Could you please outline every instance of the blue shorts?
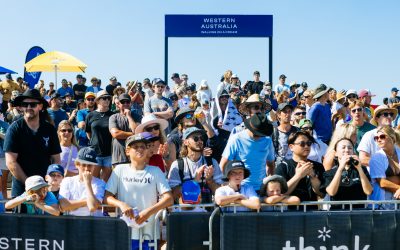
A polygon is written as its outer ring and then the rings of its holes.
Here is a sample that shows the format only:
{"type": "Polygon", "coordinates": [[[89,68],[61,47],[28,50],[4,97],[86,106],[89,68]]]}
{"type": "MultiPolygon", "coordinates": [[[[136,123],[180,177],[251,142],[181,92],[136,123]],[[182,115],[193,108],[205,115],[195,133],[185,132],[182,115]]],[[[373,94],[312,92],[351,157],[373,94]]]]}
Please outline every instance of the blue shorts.
{"type": "Polygon", "coordinates": [[[112,161],[112,157],[111,156],[108,156],[104,157],[96,157],[96,160],[98,165],[103,167],[107,167],[111,168],[112,164],[111,165],[112,161]]]}
{"type": "MultiPolygon", "coordinates": [[[[142,244],[142,249],[145,250],[152,250],[156,249],[154,247],[150,247],[149,244],[150,243],[154,242],[155,241],[144,240],[142,244]]],[[[138,250],[140,249],[139,244],[140,246],[140,241],[138,240],[131,240],[131,244],[132,248],[130,249],[134,250],[138,250]]]]}

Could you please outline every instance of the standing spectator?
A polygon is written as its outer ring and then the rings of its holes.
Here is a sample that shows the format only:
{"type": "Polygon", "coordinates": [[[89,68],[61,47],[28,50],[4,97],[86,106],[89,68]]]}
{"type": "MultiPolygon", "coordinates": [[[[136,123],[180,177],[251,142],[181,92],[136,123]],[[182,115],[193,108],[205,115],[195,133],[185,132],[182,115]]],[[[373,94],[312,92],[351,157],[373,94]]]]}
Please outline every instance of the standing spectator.
{"type": "MultiPolygon", "coordinates": [[[[143,224],[142,233],[150,237],[150,240],[158,240],[159,234],[154,235],[154,228],[160,228],[156,224],[157,222],[154,217],[157,212],[173,204],[173,199],[170,188],[164,175],[159,168],[147,165],[148,157],[145,138],[140,134],[129,136],[126,142],[126,152],[130,159],[131,164],[120,164],[114,170],[106,186],[105,203],[119,208],[124,216],[134,221],[140,225],[147,222],[147,224],[143,224]]],[[[132,228],[132,232],[131,237],[132,241],[131,248],[135,250],[139,249],[140,240],[139,229],[132,228]]],[[[150,249],[148,246],[150,242],[149,240],[144,240],[143,245],[143,249],[150,249]]]]}
{"type": "MultiPolygon", "coordinates": [[[[360,161],[363,166],[369,166],[370,157],[379,150],[379,148],[374,138],[378,129],[376,128],[365,133],[358,145],[357,151],[359,152],[360,161]]],[[[385,105],[381,105],[376,108],[372,119],[371,124],[378,127],[385,126],[391,126],[392,122],[397,117],[398,113],[397,108],[390,108],[385,105]]]]}
{"type": "MultiPolygon", "coordinates": [[[[355,144],[355,149],[356,149],[361,141],[362,137],[364,136],[366,132],[373,130],[375,126],[365,121],[364,116],[364,112],[365,110],[361,101],[357,101],[357,102],[350,103],[349,108],[351,112],[352,121],[350,122],[356,127],[357,131],[357,140],[355,144]]],[[[358,153],[358,151],[355,152],[358,153]]]]}
{"type": "Polygon", "coordinates": [[[295,82],[295,81],[290,84],[289,98],[288,102],[294,107],[296,107],[298,105],[299,99],[298,88],[300,85],[295,82]]]}
{"type": "MultiPolygon", "coordinates": [[[[239,111],[243,117],[244,115],[246,119],[258,113],[264,113],[265,111],[265,106],[266,106],[265,102],[262,102],[259,95],[257,94],[253,94],[242,103],[241,103],[239,107],[239,111]]],[[[238,125],[232,129],[230,136],[231,136],[246,129],[244,122],[243,122],[239,125],[238,125]]]]}
{"type": "Polygon", "coordinates": [[[0,93],[3,95],[2,98],[1,110],[4,115],[8,108],[8,103],[11,99],[12,92],[15,90],[16,90],[20,91],[19,85],[14,80],[13,82],[12,75],[9,73],[8,72],[5,76],[5,81],[4,79],[1,83],[0,81],[0,93]]]}
{"type": "Polygon", "coordinates": [[[182,82],[182,84],[186,85],[187,87],[188,83],[188,75],[186,74],[181,74],[180,78],[182,82]]]}
{"type": "Polygon", "coordinates": [[[329,97],[329,92],[330,88],[323,84],[321,84],[315,89],[313,98],[317,101],[311,106],[306,118],[311,120],[317,137],[322,141],[328,145],[332,135],[331,111],[330,107],[327,102],[329,97]]]}
{"type": "Polygon", "coordinates": [[[128,88],[128,93],[131,99],[131,108],[134,114],[138,115],[141,119],[143,116],[143,109],[144,99],[140,90],[139,89],[139,85],[135,82],[128,88]]]}
{"type": "Polygon", "coordinates": [[[100,86],[99,81],[96,77],[92,77],[91,81],[92,85],[87,88],[86,91],[87,92],[92,92],[96,94],[100,91],[103,90],[100,86]]]}
{"type": "Polygon", "coordinates": [[[302,82],[300,86],[301,86],[301,89],[298,90],[299,97],[301,97],[306,90],[308,89],[308,85],[307,82],[302,82]]]}
{"type": "Polygon", "coordinates": [[[63,212],[68,211],[70,215],[81,216],[87,216],[91,215],[96,216],[102,216],[103,214],[99,208],[103,200],[105,191],[105,183],[103,180],[96,178],[93,174],[95,166],[97,166],[96,153],[94,149],[89,147],[79,149],[78,156],[75,161],[76,168],[78,169],[79,174],[72,177],[67,177],[62,181],[59,193],[60,199],[60,206],[63,212]]]}
{"type": "Polygon", "coordinates": [[[47,103],[40,95],[39,91],[35,89],[30,89],[25,92],[16,98],[15,102],[17,106],[21,106],[24,113],[23,118],[16,121],[11,125],[7,132],[4,144],[4,150],[6,153],[6,163],[13,176],[12,185],[12,197],[16,197],[24,192],[24,184],[27,177],[35,175],[45,176],[48,166],[52,163],[60,164],[60,154],[61,150],[58,139],[56,129],[49,123],[45,119],[47,103]]]}
{"type": "Polygon", "coordinates": [[[105,181],[107,181],[111,173],[112,160],[111,155],[112,137],[109,130],[109,119],[113,113],[110,109],[111,96],[104,90],[97,92],[96,101],[97,109],[93,111],[88,114],[85,121],[86,125],[85,130],[87,135],[90,140],[90,144],[95,150],[97,155],[96,159],[97,161],[97,165],[94,169],[93,176],[100,178],[105,181]]]}
{"type": "Polygon", "coordinates": [[[233,135],[229,140],[222,155],[220,166],[223,171],[228,162],[232,160],[239,160],[243,161],[247,169],[251,171],[251,176],[243,181],[245,183],[249,183],[256,191],[259,190],[263,179],[268,174],[272,174],[274,171],[274,152],[272,142],[269,136],[273,133],[273,128],[267,119],[264,114],[255,114],[244,121],[246,129],[243,131],[233,135]]]}
{"type": "Polygon", "coordinates": [[[0,187],[3,199],[7,199],[8,198],[7,189],[8,178],[9,170],[6,165],[5,155],[4,146],[4,141],[6,133],[9,127],[9,125],[7,122],[3,121],[0,120],[0,172],[0,187]]]}
{"type": "Polygon", "coordinates": [[[225,90],[228,94],[230,91],[231,85],[230,80],[232,75],[232,71],[230,70],[226,70],[224,74],[221,81],[217,87],[217,92],[216,97],[219,98],[219,97],[222,93],[225,90]]]}
{"type": "Polygon", "coordinates": [[[304,98],[304,100],[306,108],[306,111],[308,114],[309,110],[314,103],[314,92],[311,90],[307,90],[303,92],[302,98],[304,98]]]}
{"type": "Polygon", "coordinates": [[[144,95],[144,98],[145,100],[154,95],[152,83],[151,83],[150,79],[146,78],[143,81],[142,89],[140,88],[138,88],[139,92],[143,91],[144,95]]]}
{"type": "Polygon", "coordinates": [[[197,90],[197,94],[196,95],[199,102],[202,103],[202,101],[206,101],[211,102],[211,101],[213,98],[211,89],[209,87],[207,80],[202,80],[200,84],[200,88],[197,90]]]}
{"type": "Polygon", "coordinates": [[[283,74],[282,73],[279,77],[279,84],[275,85],[274,91],[276,96],[278,96],[281,92],[285,91],[289,92],[290,90],[289,85],[285,84],[286,79],[287,77],[283,74]]]}
{"type": "Polygon", "coordinates": [[[358,100],[358,98],[357,91],[353,89],[350,89],[346,91],[346,97],[349,103],[356,102],[354,101],[358,100]]]}
{"type": "Polygon", "coordinates": [[[180,77],[178,73],[173,73],[171,76],[171,80],[172,80],[174,84],[173,88],[173,92],[177,93],[175,92],[180,88],[184,87],[184,89],[187,85],[187,81],[186,83],[186,85],[184,81],[180,79],[180,77]]]}
{"type": "Polygon", "coordinates": [[[224,89],[221,94],[218,96],[218,100],[215,100],[215,107],[212,111],[212,116],[213,118],[212,123],[214,128],[222,130],[229,132],[227,135],[229,136],[231,130],[238,125],[240,125],[242,121],[242,118],[239,113],[234,104],[230,98],[229,94],[224,89]]]}
{"type": "Polygon", "coordinates": [[[145,99],[144,108],[144,114],[146,115],[150,113],[154,114],[157,118],[165,119],[167,120],[173,117],[173,113],[172,104],[170,100],[169,99],[162,96],[163,91],[166,86],[165,82],[159,78],[157,78],[154,82],[153,89],[154,87],[154,94],[152,97],[145,99]]]}
{"type": "Polygon", "coordinates": [[[60,155],[61,161],[60,165],[62,166],[64,170],[65,176],[74,176],[78,174],[78,170],[75,166],[75,161],[77,157],[78,153],[78,146],[75,137],[74,133],[73,126],[69,121],[63,119],[59,124],[57,131],[61,149],[62,151],[60,155]]]}
{"type": "Polygon", "coordinates": [[[59,94],[53,94],[55,95],[51,96],[50,102],[50,106],[47,110],[50,117],[53,120],[55,129],[56,128],[58,128],[58,124],[63,120],[68,120],[68,116],[65,110],[62,109],[62,99],[59,94]]]}
{"type": "Polygon", "coordinates": [[[399,90],[395,87],[394,86],[391,90],[391,96],[388,100],[388,106],[391,107],[396,103],[400,103],[400,98],[397,94],[399,90]]]}
{"type": "Polygon", "coordinates": [[[96,96],[97,95],[92,92],[87,92],[85,95],[85,100],[86,108],[84,109],[80,109],[77,113],[76,119],[78,126],[78,128],[84,129],[86,126],[86,125],[85,121],[88,114],[96,108],[96,104],[95,100],[96,96]]]}
{"type": "Polygon", "coordinates": [[[249,81],[247,84],[247,87],[248,93],[253,94],[260,94],[260,93],[263,88],[263,83],[264,82],[260,81],[260,72],[258,71],[254,71],[253,76],[253,81],[249,81]]]}
{"type": "Polygon", "coordinates": [[[129,136],[133,135],[136,128],[140,122],[140,117],[131,112],[130,108],[131,106],[131,99],[129,95],[125,93],[120,95],[116,101],[116,105],[120,113],[112,114],[109,120],[109,130],[113,138],[112,141],[112,165],[115,166],[116,164],[128,162],[128,159],[125,153],[125,141],[129,136]]]}
{"type": "Polygon", "coordinates": [[[74,95],[74,99],[77,100],[84,99],[85,94],[87,87],[85,84],[84,80],[82,75],[78,74],[76,78],[77,79],[77,83],[73,86],[74,95]]]}
{"type": "Polygon", "coordinates": [[[62,82],[62,86],[59,89],[58,87],[57,93],[62,97],[63,97],[68,93],[72,96],[74,96],[74,92],[72,88],[68,86],[68,81],[66,79],[62,79],[61,84],[62,82]]]}
{"type": "Polygon", "coordinates": [[[292,119],[291,120],[291,124],[296,127],[299,127],[299,122],[306,117],[306,107],[304,106],[298,105],[300,106],[295,106],[294,110],[293,111],[292,119]]]}
{"type": "Polygon", "coordinates": [[[358,95],[359,99],[363,104],[365,113],[367,114],[366,121],[368,122],[372,119],[374,110],[372,106],[371,105],[372,97],[376,96],[374,95],[372,95],[369,89],[363,89],[359,91],[358,95]]]}
{"type": "Polygon", "coordinates": [[[54,84],[55,83],[51,82],[49,84],[49,89],[48,91],[47,89],[46,96],[50,96],[49,97],[53,95],[54,93],[55,95],[56,90],[54,88],[54,84]]]}
{"type": "Polygon", "coordinates": [[[293,158],[289,160],[285,159],[276,167],[276,174],[284,177],[288,185],[287,195],[293,195],[299,197],[301,201],[317,201],[317,196],[322,197],[323,195],[320,191],[320,186],[323,179],[324,168],[320,163],[308,160],[307,158],[310,152],[311,145],[316,141],[309,134],[300,131],[293,134],[289,137],[288,142],[290,149],[293,153],[293,158]]]}
{"type": "Polygon", "coordinates": [[[77,109],[77,101],[73,100],[71,95],[68,93],[66,93],[63,98],[65,99],[63,103],[62,109],[64,110],[70,115],[74,109],[77,109]]]}

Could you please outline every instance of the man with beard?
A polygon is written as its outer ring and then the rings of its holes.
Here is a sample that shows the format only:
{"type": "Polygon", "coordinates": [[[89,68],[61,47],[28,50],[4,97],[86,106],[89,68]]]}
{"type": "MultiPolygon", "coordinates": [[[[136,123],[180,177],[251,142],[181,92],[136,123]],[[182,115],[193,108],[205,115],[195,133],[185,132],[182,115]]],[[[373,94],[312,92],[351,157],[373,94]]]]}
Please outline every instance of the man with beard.
{"type": "Polygon", "coordinates": [[[35,175],[45,176],[49,165],[53,163],[60,164],[60,154],[61,150],[56,130],[51,124],[46,121],[44,116],[46,113],[47,102],[41,96],[38,90],[31,89],[24,92],[24,94],[15,98],[15,104],[21,107],[24,113],[23,118],[16,121],[10,126],[6,134],[4,146],[4,150],[6,153],[6,163],[13,176],[12,181],[12,197],[20,196],[25,190],[25,181],[27,177],[35,175]]]}
{"type": "Polygon", "coordinates": [[[190,127],[183,132],[183,144],[180,153],[181,157],[172,163],[168,177],[170,187],[172,188],[174,199],[177,201],[182,194],[181,187],[185,181],[191,181],[193,180],[199,183],[202,188],[202,197],[204,201],[206,196],[211,197],[210,193],[215,193],[215,191],[222,183],[222,173],[216,160],[214,159],[203,156],[204,144],[204,138],[207,131],[194,127],[190,127]]]}

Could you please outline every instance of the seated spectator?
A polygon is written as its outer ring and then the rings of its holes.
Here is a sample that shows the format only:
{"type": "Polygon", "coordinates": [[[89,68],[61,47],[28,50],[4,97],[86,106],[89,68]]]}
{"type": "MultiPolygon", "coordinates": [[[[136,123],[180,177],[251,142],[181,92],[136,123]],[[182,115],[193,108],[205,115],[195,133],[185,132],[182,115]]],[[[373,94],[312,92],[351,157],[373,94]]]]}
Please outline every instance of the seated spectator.
{"type": "Polygon", "coordinates": [[[291,122],[292,126],[294,126],[299,128],[299,124],[300,120],[304,119],[306,116],[306,107],[304,106],[298,105],[300,106],[293,106],[295,107],[293,111],[292,116],[291,122]]]}
{"type": "MultiPolygon", "coordinates": [[[[321,187],[321,192],[326,193],[330,196],[330,201],[367,200],[367,196],[372,193],[372,187],[370,183],[370,177],[367,168],[361,165],[358,156],[354,154],[354,147],[353,143],[350,139],[344,138],[336,142],[335,150],[337,159],[334,167],[330,170],[324,173],[324,181],[321,187]]],[[[354,205],[354,207],[364,207],[364,205],[354,205]]]]}
{"type": "Polygon", "coordinates": [[[59,123],[63,120],[67,120],[69,119],[67,114],[66,111],[61,108],[62,106],[62,99],[60,95],[59,94],[55,94],[51,96],[50,101],[50,106],[47,110],[49,115],[54,123],[54,127],[57,128],[59,123]]]}
{"type": "Polygon", "coordinates": [[[62,151],[60,155],[61,161],[61,166],[64,168],[65,174],[62,175],[69,176],[74,176],[78,174],[78,169],[76,168],[74,163],[78,153],[78,146],[76,141],[74,132],[73,128],[74,128],[72,124],[66,120],[60,122],[57,130],[58,138],[60,142],[60,146],[62,151]]]}
{"type": "Polygon", "coordinates": [[[105,182],[102,180],[93,176],[94,167],[98,165],[96,159],[97,155],[94,149],[89,147],[87,147],[79,150],[75,163],[79,173],[77,176],[70,177],[66,177],[61,184],[59,193],[60,197],[60,206],[63,211],[70,211],[68,214],[78,216],[89,216],[92,212],[94,216],[102,216],[102,212],[98,209],[103,201],[105,186],[105,182]]]}
{"type": "Polygon", "coordinates": [[[5,205],[5,209],[11,209],[18,206],[22,204],[26,204],[27,210],[27,214],[50,214],[56,216],[60,216],[60,211],[58,201],[52,192],[48,191],[48,185],[42,177],[37,175],[35,175],[27,178],[25,182],[25,192],[21,195],[9,201],[5,205]],[[33,204],[27,204],[29,202],[33,202],[33,204]]]}
{"type": "MultiPolygon", "coordinates": [[[[154,228],[158,222],[154,219],[157,212],[173,204],[173,198],[165,176],[159,168],[147,165],[148,159],[146,140],[141,133],[127,137],[126,144],[126,152],[130,159],[130,164],[123,164],[117,165],[110,177],[106,188],[105,203],[112,206],[117,207],[121,210],[123,215],[139,225],[143,224],[141,230],[143,234],[147,236],[142,245],[143,249],[148,249],[149,240],[155,240],[159,239],[159,235],[154,235],[154,228]]],[[[131,249],[135,250],[140,248],[140,233],[138,228],[132,227],[131,232],[131,249]]]]}
{"type": "MultiPolygon", "coordinates": [[[[312,144],[310,154],[309,154],[307,159],[321,163],[326,153],[328,146],[323,142],[319,139],[314,137],[314,138],[316,142],[312,144]]],[[[305,119],[304,119],[300,121],[299,126],[300,130],[309,134],[313,137],[313,129],[311,120],[305,119]]]]}
{"type": "Polygon", "coordinates": [[[260,189],[260,197],[262,197],[264,202],[268,204],[285,203],[283,204],[293,205],[297,205],[300,203],[300,199],[296,196],[290,196],[285,194],[288,190],[287,182],[286,181],[282,176],[277,175],[274,175],[264,178],[263,183],[260,189]]]}
{"type": "Polygon", "coordinates": [[[202,190],[202,203],[211,203],[211,195],[222,183],[222,173],[216,160],[209,157],[203,156],[204,142],[205,131],[194,127],[192,127],[185,130],[182,137],[183,141],[182,148],[180,153],[181,157],[172,163],[170,171],[168,176],[169,184],[172,189],[175,200],[178,201],[181,196],[181,187],[184,182],[188,180],[194,180],[200,183],[202,190]]]}
{"type": "MultiPolygon", "coordinates": [[[[379,149],[376,153],[372,155],[370,162],[370,174],[372,179],[373,191],[372,195],[370,197],[371,200],[385,200],[400,199],[400,148],[399,150],[400,137],[393,129],[388,126],[383,126],[378,129],[374,138],[379,148],[379,149]]],[[[389,209],[393,208],[393,205],[385,205],[382,207],[389,209]]]]}
{"type": "MultiPolygon", "coordinates": [[[[250,209],[254,209],[258,210],[261,207],[258,195],[250,184],[242,184],[242,181],[250,176],[250,170],[246,169],[244,163],[241,161],[230,161],[225,168],[224,175],[224,181],[228,181],[228,184],[224,186],[218,188],[215,193],[215,203],[220,206],[224,206],[233,203],[242,205],[244,207],[238,207],[236,211],[247,211],[250,209]]],[[[225,209],[228,211],[233,211],[233,207],[230,207],[225,209]]]]}
{"type": "Polygon", "coordinates": [[[288,185],[287,195],[294,195],[300,198],[301,201],[317,201],[318,197],[322,197],[323,195],[320,191],[320,186],[322,182],[324,169],[322,164],[307,159],[311,149],[311,145],[315,142],[314,138],[307,133],[300,131],[289,136],[288,142],[290,150],[293,152],[293,159],[284,159],[277,167],[275,173],[285,178],[288,185]]]}
{"type": "Polygon", "coordinates": [[[57,198],[58,200],[59,196],[60,185],[64,177],[64,169],[61,165],[57,164],[52,164],[48,167],[47,172],[47,173],[45,177],[46,182],[49,184],[48,190],[53,193],[56,198],[57,198]]]}

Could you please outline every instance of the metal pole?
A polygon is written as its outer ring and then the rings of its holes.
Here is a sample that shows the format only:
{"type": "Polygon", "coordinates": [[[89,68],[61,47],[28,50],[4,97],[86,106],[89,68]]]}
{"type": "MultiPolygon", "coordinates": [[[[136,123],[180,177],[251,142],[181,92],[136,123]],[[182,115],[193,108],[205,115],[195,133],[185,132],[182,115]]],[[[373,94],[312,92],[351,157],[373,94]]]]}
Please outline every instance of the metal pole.
{"type": "Polygon", "coordinates": [[[58,89],[57,82],[57,65],[53,66],[55,67],[55,89],[57,90],[58,89]]]}
{"type": "Polygon", "coordinates": [[[165,36],[165,40],[164,53],[165,58],[164,59],[164,80],[167,85],[168,85],[168,38],[169,37],[165,36]]]}
{"type": "Polygon", "coordinates": [[[269,80],[271,84],[271,88],[273,89],[273,39],[272,37],[273,36],[269,37],[269,80]]]}
{"type": "MultiPolygon", "coordinates": [[[[209,243],[209,250],[210,250],[214,249],[212,247],[213,242],[212,241],[212,227],[213,219],[216,214],[219,210],[220,208],[218,207],[214,209],[214,210],[210,216],[209,221],[209,240],[208,245],[209,243]]],[[[204,246],[204,243],[203,244],[204,246]]]]}

